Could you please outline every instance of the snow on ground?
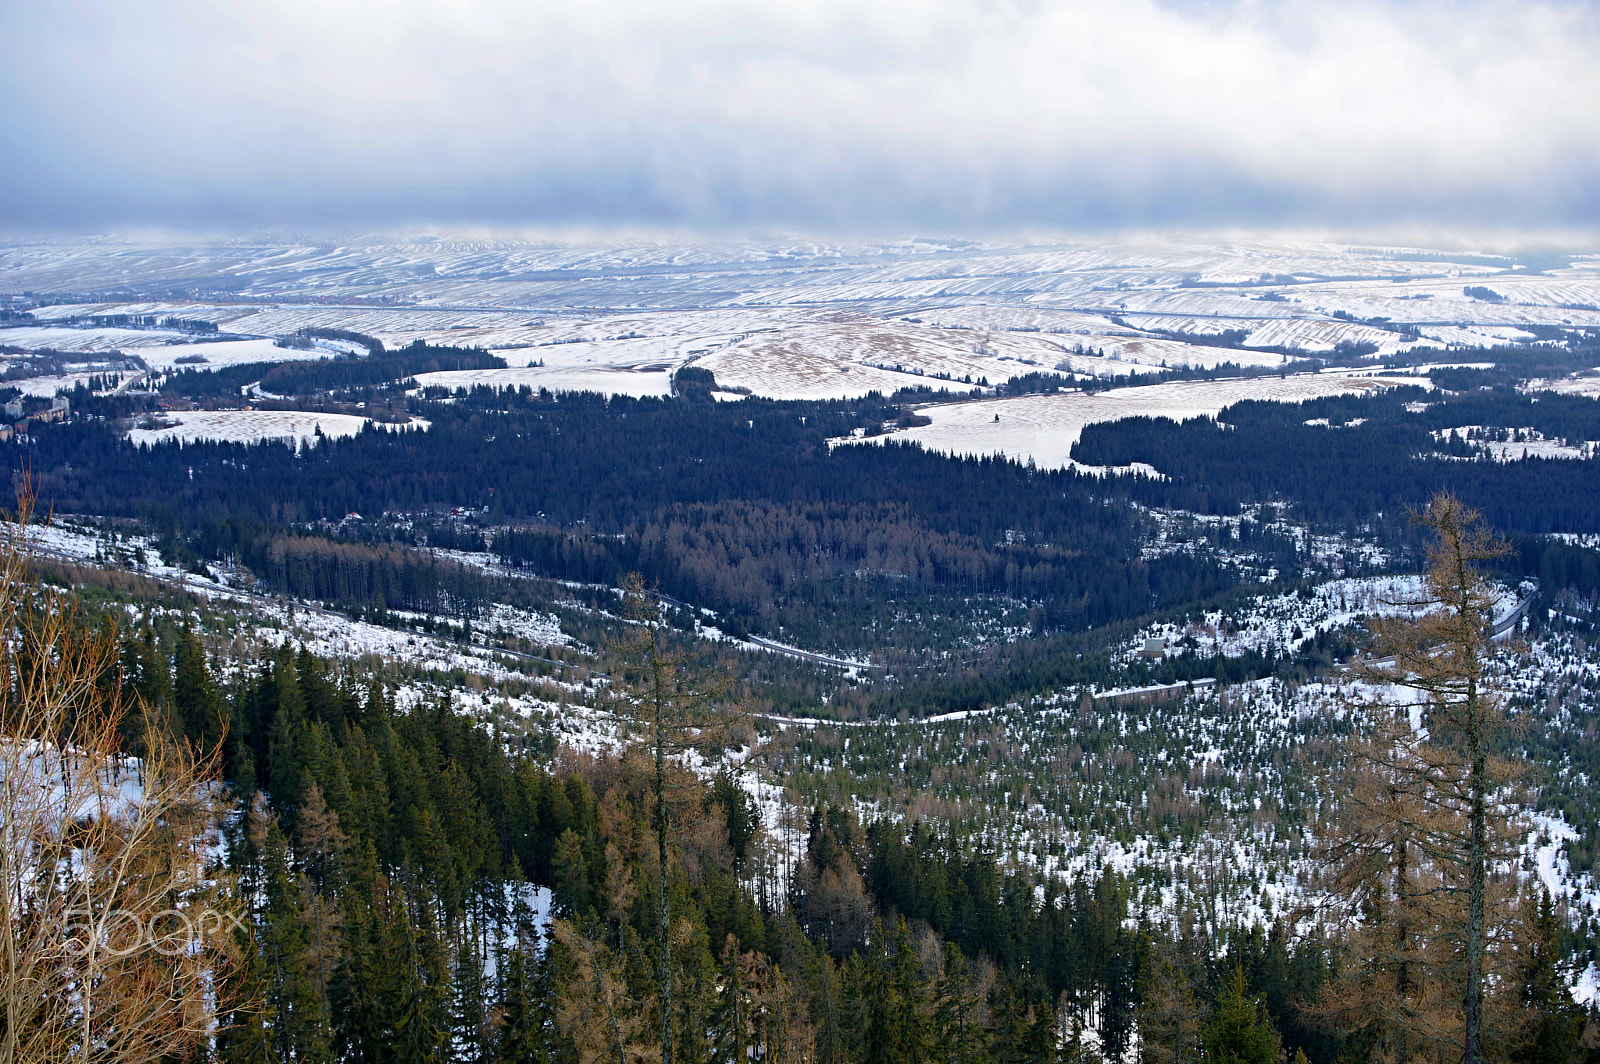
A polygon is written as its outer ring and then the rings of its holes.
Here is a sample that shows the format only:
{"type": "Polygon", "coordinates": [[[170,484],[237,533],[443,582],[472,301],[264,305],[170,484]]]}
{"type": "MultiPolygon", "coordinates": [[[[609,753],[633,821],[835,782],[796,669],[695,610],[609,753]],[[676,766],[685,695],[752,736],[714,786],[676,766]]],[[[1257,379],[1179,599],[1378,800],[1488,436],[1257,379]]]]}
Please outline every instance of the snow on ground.
{"type": "Polygon", "coordinates": [[[1528,392],[1547,391],[1591,398],[1600,398],[1600,376],[1583,376],[1559,379],[1529,380],[1523,390],[1528,392]]]}
{"type": "Polygon", "coordinates": [[[1563,440],[1548,438],[1541,432],[1532,428],[1503,429],[1480,426],[1461,426],[1454,429],[1434,430],[1431,434],[1434,439],[1444,442],[1455,436],[1465,439],[1475,452],[1494,461],[1508,462],[1531,458],[1581,460],[1595,457],[1597,444],[1587,440],[1572,445],[1563,440]],[[1509,439],[1496,439],[1501,435],[1510,435],[1509,439]]]}
{"type": "MultiPolygon", "coordinates": [[[[1262,317],[1256,314],[1257,309],[1274,305],[1249,301],[1251,316],[1230,317],[1229,310],[1238,315],[1237,305],[1220,312],[1221,316],[1130,315],[1123,319],[1131,326],[1142,329],[1205,336],[1230,331],[1247,333],[1242,343],[1246,347],[1288,347],[1312,352],[1331,351],[1340,343],[1368,343],[1376,345],[1378,354],[1387,355],[1406,350],[1416,343],[1393,331],[1361,323],[1274,315],[1262,317]]],[[[1258,352],[1243,352],[1246,357],[1263,358],[1258,352]]]]}
{"type": "Polygon", "coordinates": [[[1004,331],[1031,331],[1052,334],[1107,335],[1122,334],[1136,335],[1133,330],[1119,327],[1112,323],[1108,315],[1031,305],[983,304],[967,304],[954,306],[936,306],[908,311],[899,320],[945,328],[1004,331]]]}
{"type": "Polygon", "coordinates": [[[168,330],[117,328],[75,328],[60,326],[24,326],[0,329],[0,344],[31,349],[51,349],[66,352],[101,353],[116,350],[159,346],[185,338],[186,334],[168,330]]]}
{"type": "MultiPolygon", "coordinates": [[[[316,603],[295,603],[251,591],[252,581],[198,574],[166,564],[150,537],[124,534],[111,535],[64,517],[46,525],[29,526],[27,537],[30,550],[42,556],[83,563],[126,567],[157,580],[173,584],[224,607],[229,604],[250,609],[248,627],[269,632],[272,644],[288,641],[306,645],[319,654],[336,657],[360,657],[371,654],[442,670],[465,668],[487,675],[507,676],[507,669],[495,659],[518,655],[479,645],[465,645],[419,632],[358,621],[316,603]]],[[[493,602],[471,624],[475,633],[511,636],[547,646],[573,646],[554,616],[493,602]]],[[[465,563],[490,556],[439,550],[438,555],[465,563]]],[[[408,622],[422,619],[424,615],[396,609],[394,615],[408,622]]],[[[495,565],[493,571],[506,576],[508,571],[495,565]]]]}
{"type": "Polygon", "coordinates": [[[1532,275],[1504,256],[1268,241],[1005,245],[927,242],[821,244],[793,241],[591,246],[436,240],[389,245],[216,247],[81,243],[0,247],[8,291],[73,291],[167,284],[172,277],[232,275],[242,287],[213,301],[138,299],[35,307],[36,324],[0,330],[0,342],[100,351],[122,346],[164,366],[185,352],[204,354],[210,366],[304,357],[261,341],[167,347],[172,331],[65,327],[66,320],[115,315],[203,319],[234,335],[272,337],[310,327],[350,329],[401,347],[413,341],[493,349],[516,368],[543,361],[543,375],[505,378],[532,386],[660,395],[663,373],[691,363],[713,370],[726,389],[782,398],[846,397],[916,385],[959,392],[964,377],[996,383],[1036,369],[1114,377],[1150,367],[1280,364],[1266,346],[1325,352],[1342,342],[1372,343],[1384,354],[1424,343],[1477,345],[1534,338],[1533,325],[1581,327],[1600,323],[1600,274],[1590,259],[1532,275]],[[1184,343],[1168,336],[1245,332],[1236,349],[1184,343]],[[1465,293],[1490,287],[1490,299],[1465,293]]]}
{"type": "MultiPolygon", "coordinates": [[[[1600,892],[1592,875],[1574,873],[1564,852],[1565,844],[1581,837],[1559,814],[1529,813],[1527,818],[1532,828],[1523,848],[1525,858],[1536,870],[1539,881],[1558,905],[1565,904],[1570,922],[1591,921],[1600,914],[1600,892]]],[[[1592,961],[1578,976],[1572,990],[1575,1001],[1584,1005],[1600,1004],[1600,969],[1592,961]]]]}
{"type": "Polygon", "coordinates": [[[36,377],[16,380],[6,382],[6,386],[18,388],[24,395],[36,397],[52,398],[62,391],[71,391],[81,384],[87,385],[88,379],[95,374],[83,373],[36,377]]]}
{"type": "Polygon", "coordinates": [[[1049,371],[1067,353],[1060,344],[1022,333],[990,334],[860,318],[757,333],[698,356],[694,366],[712,371],[719,386],[776,398],[805,399],[850,398],[876,391],[886,394],[911,386],[963,392],[983,378],[994,384],[1028,372],[1049,371]]]}
{"type": "Polygon", "coordinates": [[[127,438],[133,443],[146,446],[173,440],[185,443],[203,440],[210,441],[256,443],[267,441],[295,441],[298,446],[314,446],[319,438],[342,438],[355,435],[370,423],[388,429],[427,428],[427,422],[415,421],[403,426],[394,426],[356,415],[246,409],[227,411],[188,411],[165,414],[149,427],[137,427],[129,431],[127,438]]]}
{"type": "Polygon", "coordinates": [[[1500,343],[1519,343],[1537,339],[1536,334],[1510,326],[1460,325],[1439,324],[1418,327],[1418,334],[1427,340],[1452,346],[1478,347],[1500,343]]]}
{"type": "Polygon", "coordinates": [[[328,342],[312,350],[279,347],[270,339],[242,340],[176,344],[140,348],[136,353],[152,370],[161,371],[190,369],[203,370],[243,364],[288,362],[329,358],[348,351],[354,345],[328,342]],[[192,362],[196,358],[203,358],[204,362],[192,362]],[[180,359],[192,360],[181,364],[180,359]]]}
{"type": "Polygon", "coordinates": [[[1147,639],[1163,639],[1172,653],[1192,648],[1200,657],[1216,653],[1234,657],[1249,651],[1293,651],[1322,632],[1336,630],[1368,617],[1412,613],[1412,604],[1422,601],[1424,590],[1422,579],[1414,574],[1339,579],[1322,584],[1306,594],[1287,594],[1259,597],[1245,608],[1228,613],[1212,610],[1188,622],[1165,622],[1146,626],[1129,645],[1131,655],[1147,639]]]}
{"type": "Polygon", "coordinates": [[[1180,366],[1211,368],[1223,364],[1276,366],[1284,362],[1280,355],[1186,343],[1111,329],[1066,336],[1030,331],[991,331],[972,328],[932,328],[920,323],[853,318],[842,321],[762,332],[703,355],[693,364],[712,371],[720,385],[776,398],[849,398],[876,391],[886,394],[908,386],[960,392],[980,381],[994,385],[1033,372],[1057,372],[1106,377],[1180,366]]]}
{"type": "MultiPolygon", "coordinates": [[[[1201,657],[1216,654],[1234,657],[1249,651],[1292,653],[1323,632],[1334,631],[1373,617],[1412,615],[1430,608],[1423,578],[1415,573],[1334,579],[1301,592],[1257,597],[1247,605],[1227,612],[1213,610],[1184,622],[1161,622],[1144,627],[1129,644],[1126,657],[1131,658],[1147,639],[1163,639],[1171,654],[1191,649],[1201,657]]],[[[1492,589],[1496,623],[1512,615],[1531,585],[1520,590],[1498,585],[1492,589]]]]}
{"type": "Polygon", "coordinates": [[[1288,376],[1166,383],[1094,393],[1071,392],[918,407],[917,412],[932,419],[931,425],[897,430],[880,436],[833,441],[837,443],[880,443],[890,440],[915,442],[941,454],[986,456],[998,453],[1017,461],[1051,469],[1072,467],[1070,452],[1085,426],[1136,416],[1167,417],[1177,420],[1215,416],[1231,404],[1247,400],[1299,401],[1384,387],[1380,382],[1343,374],[1301,374],[1288,376]]]}
{"type": "Polygon", "coordinates": [[[1158,369],[1184,367],[1208,369],[1227,364],[1251,367],[1277,367],[1294,360],[1276,353],[1254,351],[1245,347],[1231,348],[1188,343],[1169,339],[1140,336],[1091,335],[1074,342],[1074,348],[1057,367],[1095,376],[1115,376],[1158,369]],[[1090,359],[1075,349],[1079,342],[1084,348],[1103,353],[1104,358],[1090,359]]]}
{"type": "Polygon", "coordinates": [[[452,390],[486,386],[497,389],[546,389],[552,392],[591,392],[639,397],[669,395],[671,390],[671,374],[665,370],[646,371],[638,369],[599,367],[535,367],[449,371],[420,374],[415,378],[419,387],[444,387],[452,390]]]}

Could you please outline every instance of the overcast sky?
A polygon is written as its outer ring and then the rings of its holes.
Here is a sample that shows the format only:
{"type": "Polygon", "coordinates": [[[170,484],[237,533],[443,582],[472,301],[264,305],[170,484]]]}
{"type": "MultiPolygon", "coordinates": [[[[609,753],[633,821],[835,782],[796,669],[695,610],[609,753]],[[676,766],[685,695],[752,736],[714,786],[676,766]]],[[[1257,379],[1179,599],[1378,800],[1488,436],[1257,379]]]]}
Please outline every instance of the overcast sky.
{"type": "Polygon", "coordinates": [[[180,226],[458,222],[885,230],[935,226],[955,230],[1392,224],[1592,229],[1600,210],[1600,17],[1595,4],[1506,2],[1195,2],[1123,0],[8,0],[0,4],[0,227],[76,229],[150,223],[180,226]]]}

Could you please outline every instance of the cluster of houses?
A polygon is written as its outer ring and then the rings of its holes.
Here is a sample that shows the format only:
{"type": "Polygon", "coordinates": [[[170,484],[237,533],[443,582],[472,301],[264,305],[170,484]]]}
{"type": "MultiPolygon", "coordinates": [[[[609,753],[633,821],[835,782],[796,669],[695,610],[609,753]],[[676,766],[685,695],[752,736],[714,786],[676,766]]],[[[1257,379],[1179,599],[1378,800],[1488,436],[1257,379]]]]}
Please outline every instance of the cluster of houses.
{"type": "Polygon", "coordinates": [[[70,399],[59,397],[47,400],[48,406],[38,406],[39,400],[30,401],[26,396],[4,403],[5,422],[0,424],[0,442],[15,440],[25,440],[31,428],[37,424],[65,421],[70,415],[70,399]]]}

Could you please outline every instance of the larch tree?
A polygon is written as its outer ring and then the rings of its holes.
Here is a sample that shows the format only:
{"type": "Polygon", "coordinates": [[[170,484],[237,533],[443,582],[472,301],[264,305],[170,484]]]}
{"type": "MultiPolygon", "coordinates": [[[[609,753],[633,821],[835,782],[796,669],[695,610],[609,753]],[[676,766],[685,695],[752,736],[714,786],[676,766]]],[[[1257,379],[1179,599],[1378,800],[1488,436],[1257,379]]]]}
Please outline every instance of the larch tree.
{"type": "Polygon", "coordinates": [[[0,939],[0,1063],[30,1064],[72,1060],[109,1060],[137,1064],[203,1051],[215,1033],[219,1004],[231,996],[228,932],[235,907],[223,896],[207,855],[205,838],[220,817],[207,785],[213,762],[177,737],[116,678],[120,636],[109,627],[90,624],[71,594],[46,587],[30,572],[28,534],[33,499],[24,489],[17,512],[0,523],[0,939]],[[128,717],[141,716],[139,759],[127,756],[128,717]]]}
{"type": "Polygon", "coordinates": [[[1155,935],[1147,958],[1140,1004],[1136,1014],[1139,1033],[1139,1057],[1141,1064],[1200,1064],[1202,1055],[1201,1034],[1210,1012],[1193,988],[1203,974],[1197,957],[1188,955],[1175,930],[1172,935],[1155,935]]]}
{"type": "Polygon", "coordinates": [[[639,574],[631,574],[624,582],[625,617],[632,623],[632,634],[618,647],[620,659],[627,664],[628,682],[617,686],[610,707],[649,758],[653,832],[656,846],[657,974],[660,1013],[659,1046],[660,1064],[673,1064],[673,989],[671,884],[672,788],[669,781],[674,760],[688,753],[720,746],[739,713],[729,698],[732,685],[727,675],[709,675],[692,667],[683,653],[668,646],[659,597],[648,590],[639,574]]]}
{"type": "Polygon", "coordinates": [[[1325,840],[1333,895],[1357,921],[1351,942],[1352,962],[1318,1004],[1324,1019],[1354,1031],[1370,1045],[1374,1060],[1454,1059],[1479,1064],[1495,1036],[1486,990],[1512,958],[1506,943],[1515,927],[1515,879],[1491,875],[1497,864],[1514,857],[1516,840],[1495,796],[1516,776],[1515,767],[1492,753],[1505,722],[1502,691],[1494,679],[1493,613],[1498,596],[1478,566],[1505,555],[1509,548],[1485,527],[1478,513],[1448,494],[1435,496],[1416,518],[1432,535],[1422,593],[1404,612],[1372,621],[1374,660],[1361,668],[1361,679],[1400,695],[1359,707],[1374,720],[1373,732],[1352,744],[1338,822],[1325,840]]]}

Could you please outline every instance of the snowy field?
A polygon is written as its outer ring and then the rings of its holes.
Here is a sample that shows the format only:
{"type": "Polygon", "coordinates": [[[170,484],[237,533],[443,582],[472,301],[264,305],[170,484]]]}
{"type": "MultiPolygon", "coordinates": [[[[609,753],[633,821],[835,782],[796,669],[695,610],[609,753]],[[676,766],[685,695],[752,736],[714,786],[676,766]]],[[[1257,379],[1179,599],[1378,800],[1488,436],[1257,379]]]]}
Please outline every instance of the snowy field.
{"type": "Polygon", "coordinates": [[[727,389],[778,398],[842,398],[914,385],[959,391],[964,377],[996,384],[1023,373],[1049,370],[1110,377],[1161,367],[1276,366],[1292,360],[1262,347],[1322,354],[1341,344],[1371,345],[1382,356],[1424,345],[1466,347],[1535,340],[1534,327],[1600,327],[1600,259],[1579,258],[1531,272],[1503,254],[1310,242],[1154,240],[1120,244],[758,241],[606,245],[498,240],[430,238],[345,246],[144,244],[107,240],[0,245],[0,299],[27,292],[167,291],[172,278],[227,276],[237,283],[211,301],[134,298],[34,307],[34,323],[0,330],[2,344],[98,353],[122,348],[162,369],[184,354],[202,354],[210,366],[316,356],[272,347],[269,339],[310,327],[356,330],[397,348],[415,341],[492,350],[515,368],[546,369],[517,384],[661,395],[659,375],[691,363],[712,370],[727,389]],[[67,328],[67,321],[113,315],[204,320],[229,333],[265,340],[168,346],[190,338],[164,329],[67,328]]]}
{"type": "Polygon", "coordinates": [[[415,421],[408,426],[392,426],[354,415],[289,411],[235,410],[231,411],[189,411],[164,414],[159,421],[168,423],[130,429],[127,438],[133,443],[146,446],[174,440],[184,443],[202,440],[226,442],[255,443],[266,441],[294,442],[298,446],[314,446],[319,438],[342,438],[355,435],[370,423],[383,428],[425,428],[427,423],[415,421]]]}
{"type": "Polygon", "coordinates": [[[1528,382],[1525,391],[1550,391],[1563,394],[1594,398],[1600,398],[1600,376],[1584,376],[1554,380],[1534,380],[1528,382]]]}
{"type": "Polygon", "coordinates": [[[1181,421],[1197,417],[1213,417],[1228,406],[1246,400],[1297,402],[1332,395],[1363,392],[1385,387],[1380,381],[1345,374],[1327,373],[1244,379],[1164,383],[1091,394],[1072,392],[919,407],[917,412],[932,419],[931,425],[896,430],[879,436],[834,441],[838,443],[881,443],[891,440],[914,442],[943,454],[983,456],[998,454],[1046,469],[1072,468],[1070,452],[1085,426],[1135,416],[1166,417],[1181,421]]]}
{"type": "Polygon", "coordinates": [[[190,369],[204,370],[244,364],[273,363],[331,358],[349,352],[356,345],[322,340],[314,351],[279,347],[270,339],[208,342],[142,347],[136,353],[152,370],[161,371],[190,369]],[[180,358],[191,361],[179,364],[180,358]],[[204,362],[193,362],[200,357],[204,362]]]}
{"type": "Polygon", "coordinates": [[[1598,444],[1592,441],[1579,441],[1573,442],[1547,437],[1540,431],[1532,428],[1507,429],[1468,425],[1452,429],[1435,430],[1430,434],[1442,443],[1454,438],[1463,439],[1478,454],[1495,461],[1508,462],[1531,458],[1577,460],[1594,458],[1598,444]],[[1499,435],[1510,435],[1509,439],[1495,439],[1499,435]]]}
{"type": "MultiPolygon", "coordinates": [[[[70,392],[80,384],[86,384],[94,374],[84,373],[69,374],[34,377],[7,382],[8,386],[18,388],[24,395],[36,397],[52,398],[62,391],[70,392]]],[[[102,375],[105,371],[96,371],[102,375]]]]}
{"type": "Polygon", "coordinates": [[[143,360],[151,369],[160,370],[185,367],[176,363],[179,358],[203,358],[205,362],[194,364],[192,368],[201,369],[249,363],[271,363],[333,357],[359,349],[357,345],[336,341],[319,341],[316,350],[277,347],[270,338],[190,342],[190,335],[156,329],[24,327],[0,330],[0,343],[32,350],[46,349],[89,355],[101,355],[114,351],[124,351],[143,360]]]}
{"type": "Polygon", "coordinates": [[[422,374],[415,378],[419,387],[441,386],[452,390],[485,386],[497,389],[517,389],[528,387],[536,391],[542,388],[551,391],[591,392],[639,397],[669,395],[671,390],[671,374],[664,370],[649,371],[638,369],[599,367],[546,367],[446,371],[422,374]]]}
{"type": "Polygon", "coordinates": [[[0,329],[0,344],[33,350],[48,349],[71,353],[100,354],[116,350],[154,347],[183,340],[184,334],[168,330],[113,328],[78,328],[43,326],[26,326],[0,329]]]}

